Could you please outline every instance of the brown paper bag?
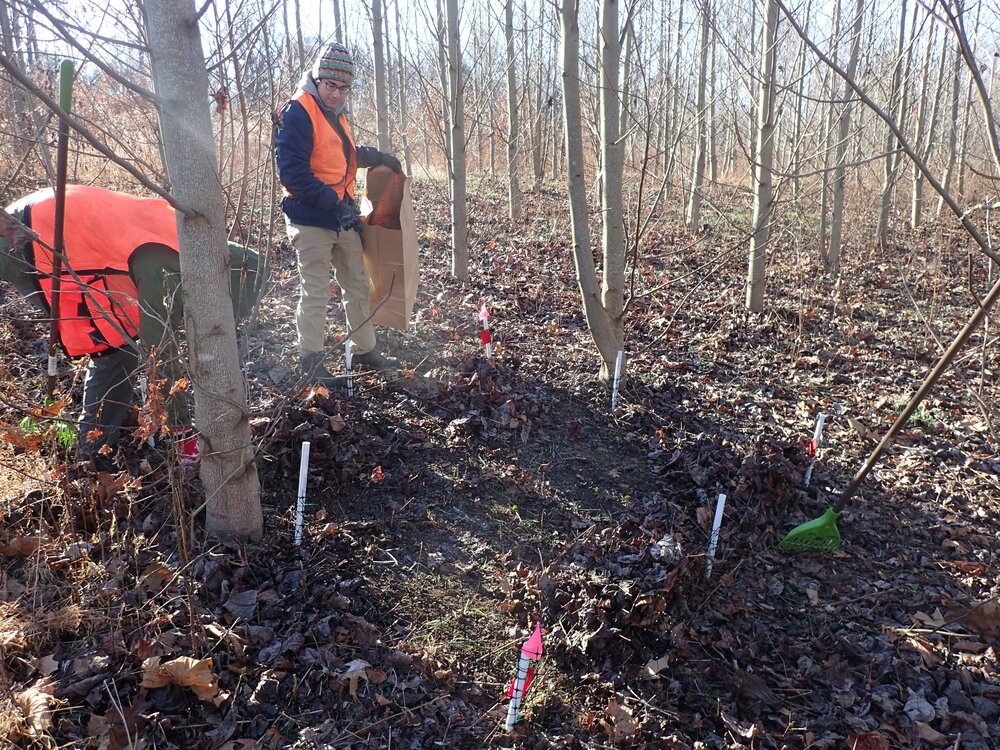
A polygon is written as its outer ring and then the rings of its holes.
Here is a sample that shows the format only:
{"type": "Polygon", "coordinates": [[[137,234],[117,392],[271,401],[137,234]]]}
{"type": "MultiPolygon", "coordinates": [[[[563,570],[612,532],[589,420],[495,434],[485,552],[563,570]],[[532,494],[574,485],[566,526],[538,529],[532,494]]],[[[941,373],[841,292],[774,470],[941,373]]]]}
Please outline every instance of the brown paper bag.
{"type": "Polygon", "coordinates": [[[388,295],[388,299],[374,314],[372,319],[375,324],[403,330],[407,330],[416,296],[419,279],[419,259],[414,210],[410,193],[410,179],[385,167],[368,170],[366,194],[372,205],[372,211],[363,218],[362,240],[365,266],[372,284],[371,305],[372,310],[388,295]]]}

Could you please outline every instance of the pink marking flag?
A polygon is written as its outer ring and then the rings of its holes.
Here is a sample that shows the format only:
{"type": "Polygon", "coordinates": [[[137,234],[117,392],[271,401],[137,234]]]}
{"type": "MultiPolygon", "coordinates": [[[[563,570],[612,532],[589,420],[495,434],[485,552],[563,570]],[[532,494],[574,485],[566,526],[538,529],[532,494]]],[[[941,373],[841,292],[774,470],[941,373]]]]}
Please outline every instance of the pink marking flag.
{"type": "Polygon", "coordinates": [[[535,670],[530,666],[530,661],[539,659],[543,652],[543,646],[540,622],[536,623],[534,631],[529,639],[523,644],[521,649],[517,673],[508,691],[508,696],[511,697],[505,728],[508,732],[513,729],[518,717],[521,701],[530,686],[535,670]]]}

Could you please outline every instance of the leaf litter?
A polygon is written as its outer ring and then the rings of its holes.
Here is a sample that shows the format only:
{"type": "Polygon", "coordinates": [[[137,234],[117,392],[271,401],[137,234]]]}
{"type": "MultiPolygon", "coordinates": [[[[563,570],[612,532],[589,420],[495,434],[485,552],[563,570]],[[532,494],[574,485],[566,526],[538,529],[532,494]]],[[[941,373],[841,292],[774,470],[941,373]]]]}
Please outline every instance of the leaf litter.
{"type": "MultiPolygon", "coordinates": [[[[117,457],[110,470],[94,476],[40,443],[2,448],[6,482],[0,532],[0,643],[4,662],[0,736],[15,747],[43,743],[102,748],[512,747],[537,748],[990,748],[1000,745],[1000,690],[997,677],[998,444],[980,373],[970,360],[951,373],[839,522],[846,542],[836,555],[777,553],[774,545],[792,526],[820,514],[870,450],[935,355],[888,261],[876,256],[835,288],[799,262],[795,247],[778,248],[772,263],[787,273],[769,292],[769,313],[755,318],[738,309],[743,265],[732,252],[709,280],[690,273],[738,241],[721,230],[711,244],[669,231],[651,234],[638,271],[655,293],[636,299],[626,318],[630,366],[619,412],[613,415],[579,308],[560,194],[548,190],[530,197],[526,225],[510,229],[499,193],[473,197],[471,285],[462,285],[448,275],[447,200],[442,189],[421,184],[423,276],[411,332],[386,332],[387,348],[403,362],[399,372],[357,377],[359,396],[301,387],[294,376],[294,283],[280,284],[248,341],[247,371],[268,528],[261,545],[230,548],[187,543],[178,532],[171,479],[144,446],[117,457]],[[546,649],[519,724],[509,738],[499,730],[519,647],[537,619],[546,626],[546,649]],[[305,542],[300,550],[291,543],[299,444],[312,442],[305,542]],[[717,493],[729,495],[713,577],[706,581],[704,555],[717,493]],[[811,487],[802,488],[807,442],[819,410],[831,415],[811,487]],[[495,355],[483,358],[477,313],[488,302],[495,355]],[[39,450],[53,470],[37,471],[39,450]]],[[[957,326],[969,304],[958,283],[963,249],[945,238],[906,249],[918,299],[934,299],[940,319],[957,326]]],[[[15,426],[21,415],[9,407],[41,391],[40,356],[14,324],[0,334],[5,369],[4,421],[15,426]]],[[[293,254],[282,246],[273,261],[279,277],[294,279],[293,254]]],[[[189,512],[203,502],[198,480],[187,478],[182,498],[189,512]]]]}

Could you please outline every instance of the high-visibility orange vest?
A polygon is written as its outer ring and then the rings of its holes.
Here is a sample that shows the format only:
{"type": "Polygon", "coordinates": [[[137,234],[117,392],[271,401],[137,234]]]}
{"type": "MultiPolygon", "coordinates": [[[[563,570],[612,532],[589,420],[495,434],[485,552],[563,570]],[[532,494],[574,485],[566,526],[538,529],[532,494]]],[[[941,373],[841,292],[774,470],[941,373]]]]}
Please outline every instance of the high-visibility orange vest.
{"type": "Polygon", "coordinates": [[[339,197],[354,196],[357,161],[355,142],[345,115],[339,115],[338,120],[348,140],[346,145],[336,129],[331,124],[313,95],[300,89],[292,99],[302,105],[308,114],[312,123],[313,135],[313,145],[310,161],[310,169],[318,179],[336,191],[339,197]]]}
{"type": "MultiPolygon", "coordinates": [[[[63,232],[65,252],[60,277],[58,335],[66,353],[71,356],[97,353],[124,345],[126,341],[109,316],[132,338],[139,332],[138,291],[129,274],[129,260],[138,247],[151,243],[165,245],[176,252],[179,247],[175,211],[165,200],[123,194],[91,186],[67,186],[63,232]]],[[[34,266],[40,271],[38,282],[51,310],[53,279],[53,256],[49,249],[54,243],[55,201],[53,190],[49,187],[16,202],[29,208],[28,220],[40,239],[32,243],[34,266]]]]}

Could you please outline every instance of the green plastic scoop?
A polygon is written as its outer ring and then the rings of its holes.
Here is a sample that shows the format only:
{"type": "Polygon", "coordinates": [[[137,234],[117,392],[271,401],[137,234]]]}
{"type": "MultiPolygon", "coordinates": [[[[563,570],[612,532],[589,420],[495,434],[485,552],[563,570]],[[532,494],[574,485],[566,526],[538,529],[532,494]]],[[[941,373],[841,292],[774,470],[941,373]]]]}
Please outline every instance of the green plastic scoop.
{"type": "Polygon", "coordinates": [[[777,546],[782,550],[802,550],[813,549],[825,552],[833,552],[840,548],[841,536],[836,524],[837,518],[878,460],[904,426],[919,405],[951,363],[971,335],[978,327],[1000,295],[1000,280],[998,280],[978,306],[966,324],[940,358],[906,406],[847,487],[843,491],[835,504],[820,517],[802,524],[791,530],[777,546]]]}

